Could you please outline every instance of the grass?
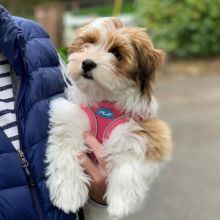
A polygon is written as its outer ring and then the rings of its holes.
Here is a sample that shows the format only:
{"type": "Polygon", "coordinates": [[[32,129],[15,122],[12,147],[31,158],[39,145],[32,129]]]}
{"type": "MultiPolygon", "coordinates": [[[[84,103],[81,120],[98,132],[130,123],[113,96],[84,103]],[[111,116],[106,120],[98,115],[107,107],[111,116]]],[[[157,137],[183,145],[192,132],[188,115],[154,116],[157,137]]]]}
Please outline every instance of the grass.
{"type": "MultiPolygon", "coordinates": [[[[91,7],[87,8],[83,8],[78,11],[75,15],[89,15],[106,16],[112,16],[113,7],[113,3],[112,5],[96,6],[91,7]]],[[[134,11],[134,6],[132,2],[124,2],[122,8],[121,13],[133,13],[134,11]]]]}

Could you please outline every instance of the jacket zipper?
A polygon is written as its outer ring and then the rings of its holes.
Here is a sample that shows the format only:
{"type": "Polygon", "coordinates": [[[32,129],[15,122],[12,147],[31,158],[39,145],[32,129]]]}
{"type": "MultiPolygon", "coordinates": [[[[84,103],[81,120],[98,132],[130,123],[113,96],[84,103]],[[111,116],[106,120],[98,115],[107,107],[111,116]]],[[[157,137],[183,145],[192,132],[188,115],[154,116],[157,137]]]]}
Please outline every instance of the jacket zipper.
{"type": "Polygon", "coordinates": [[[17,153],[21,161],[22,165],[23,168],[27,178],[31,191],[34,202],[37,212],[38,217],[40,220],[44,220],[43,213],[40,206],[38,196],[36,192],[36,184],[30,172],[29,167],[29,163],[25,156],[23,151],[20,148],[19,150],[18,148],[17,153]]]}
{"type": "MultiPolygon", "coordinates": [[[[19,150],[17,150],[17,153],[21,161],[23,169],[27,178],[31,192],[33,201],[35,206],[37,215],[39,220],[43,220],[45,219],[43,213],[36,190],[36,184],[33,178],[29,169],[29,163],[25,156],[24,152],[22,151],[23,141],[23,134],[20,123],[19,124],[19,119],[23,114],[22,110],[21,108],[19,113],[19,108],[21,101],[21,96],[23,96],[25,88],[21,85],[20,86],[18,95],[19,94],[20,94],[20,98],[17,97],[16,110],[16,116],[18,129],[18,133],[20,142],[20,146],[21,145],[19,150]],[[19,118],[18,116],[19,114],[19,118]]],[[[19,45],[23,60],[24,60],[23,53],[21,45],[20,36],[17,36],[17,39],[19,43],[19,45]]]]}
{"type": "Polygon", "coordinates": [[[26,158],[23,151],[20,149],[18,149],[17,152],[22,164],[22,166],[24,170],[28,181],[31,187],[35,187],[35,185],[36,187],[35,182],[31,175],[28,166],[29,168],[29,163],[26,158]]]}

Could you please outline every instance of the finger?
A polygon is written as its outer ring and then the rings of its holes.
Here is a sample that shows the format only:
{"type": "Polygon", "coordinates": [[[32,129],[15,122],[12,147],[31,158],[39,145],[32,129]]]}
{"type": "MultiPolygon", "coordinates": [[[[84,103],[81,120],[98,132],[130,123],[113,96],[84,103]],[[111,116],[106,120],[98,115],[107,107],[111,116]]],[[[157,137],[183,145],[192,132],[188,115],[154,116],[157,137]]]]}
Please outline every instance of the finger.
{"type": "Polygon", "coordinates": [[[105,162],[104,157],[103,147],[93,135],[88,132],[86,132],[84,136],[85,137],[85,141],[89,148],[91,148],[91,149],[95,155],[98,161],[101,166],[105,166],[105,162]]]}
{"type": "Polygon", "coordinates": [[[102,176],[99,170],[99,169],[93,162],[86,154],[81,154],[83,155],[80,155],[81,164],[87,174],[90,175],[90,176],[94,182],[96,182],[100,181],[101,178],[102,180],[102,176]]]}
{"type": "Polygon", "coordinates": [[[90,147],[95,154],[97,156],[101,157],[103,153],[102,148],[102,146],[98,141],[91,133],[87,132],[85,132],[84,136],[86,144],[90,147]]]}

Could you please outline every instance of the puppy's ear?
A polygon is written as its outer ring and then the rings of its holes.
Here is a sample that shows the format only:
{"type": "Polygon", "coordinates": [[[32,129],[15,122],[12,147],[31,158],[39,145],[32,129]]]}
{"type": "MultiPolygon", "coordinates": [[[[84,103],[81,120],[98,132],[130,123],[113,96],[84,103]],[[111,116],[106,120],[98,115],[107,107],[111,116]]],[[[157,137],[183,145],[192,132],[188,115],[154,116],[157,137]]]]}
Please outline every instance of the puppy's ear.
{"type": "Polygon", "coordinates": [[[143,29],[138,28],[136,33],[134,36],[133,40],[137,58],[137,74],[136,79],[140,87],[140,90],[142,94],[146,94],[150,98],[152,90],[152,82],[154,81],[155,77],[155,73],[156,69],[160,67],[160,65],[164,62],[165,58],[165,54],[161,50],[155,49],[151,41],[151,40],[147,34],[143,29]]]}

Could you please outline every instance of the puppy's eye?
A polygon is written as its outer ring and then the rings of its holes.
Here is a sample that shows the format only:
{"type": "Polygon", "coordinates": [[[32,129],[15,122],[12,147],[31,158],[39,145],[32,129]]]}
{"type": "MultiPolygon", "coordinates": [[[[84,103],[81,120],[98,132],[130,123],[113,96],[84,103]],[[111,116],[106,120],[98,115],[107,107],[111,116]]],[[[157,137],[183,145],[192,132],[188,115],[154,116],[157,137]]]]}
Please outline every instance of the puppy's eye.
{"type": "Polygon", "coordinates": [[[88,48],[91,47],[91,43],[85,43],[83,46],[84,48],[88,48]]]}
{"type": "Polygon", "coordinates": [[[121,60],[122,57],[119,51],[115,48],[110,51],[118,60],[121,60]]]}
{"type": "Polygon", "coordinates": [[[85,52],[86,50],[87,49],[91,47],[91,44],[90,43],[86,43],[81,46],[79,51],[81,52],[85,52]]]}

